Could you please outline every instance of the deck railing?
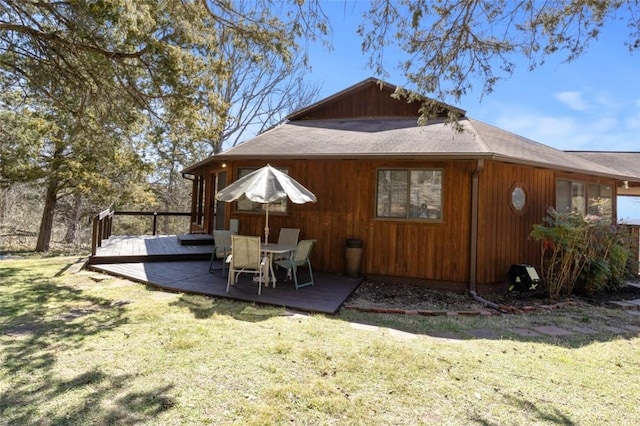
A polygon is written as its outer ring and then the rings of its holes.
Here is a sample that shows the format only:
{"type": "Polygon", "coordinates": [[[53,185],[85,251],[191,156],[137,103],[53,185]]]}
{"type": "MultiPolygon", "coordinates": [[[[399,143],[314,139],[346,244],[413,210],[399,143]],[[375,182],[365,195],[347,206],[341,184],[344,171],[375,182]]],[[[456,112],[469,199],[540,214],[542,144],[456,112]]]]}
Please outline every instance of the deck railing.
{"type": "Polygon", "coordinates": [[[109,238],[111,234],[113,218],[115,212],[110,207],[94,216],[92,227],[91,255],[95,255],[98,247],[102,247],[102,241],[109,238]]]}
{"type": "Polygon", "coordinates": [[[124,216],[141,216],[152,217],[151,234],[155,236],[158,231],[158,217],[170,216],[177,217],[179,216],[188,217],[192,216],[190,212],[154,212],[132,211],[116,211],[110,208],[95,215],[93,219],[93,227],[91,247],[91,254],[95,255],[98,247],[102,247],[102,242],[107,239],[112,235],[113,227],[113,217],[117,215],[124,216]]]}

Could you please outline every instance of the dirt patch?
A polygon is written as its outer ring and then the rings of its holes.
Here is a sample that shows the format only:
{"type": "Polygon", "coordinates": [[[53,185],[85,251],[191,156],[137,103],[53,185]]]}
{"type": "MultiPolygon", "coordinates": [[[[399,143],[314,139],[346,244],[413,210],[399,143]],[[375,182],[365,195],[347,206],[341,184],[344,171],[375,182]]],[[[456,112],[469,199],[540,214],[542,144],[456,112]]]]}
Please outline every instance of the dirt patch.
{"type": "MultiPolygon", "coordinates": [[[[487,309],[482,302],[477,301],[468,295],[430,289],[419,285],[402,283],[385,283],[364,281],[348,299],[345,304],[357,307],[394,309],[413,310],[431,310],[464,311],[487,309]]],[[[599,306],[606,306],[608,302],[615,301],[640,299],[640,286],[627,285],[618,291],[610,293],[601,293],[594,295],[575,295],[568,299],[556,300],[547,299],[543,294],[509,292],[502,294],[482,295],[486,299],[497,304],[520,308],[531,306],[551,305],[568,300],[599,306]]]]}
{"type": "Polygon", "coordinates": [[[358,307],[370,307],[392,309],[417,310],[482,310],[484,306],[467,295],[430,289],[419,285],[402,283],[385,283],[364,281],[349,298],[346,303],[358,307]]]}

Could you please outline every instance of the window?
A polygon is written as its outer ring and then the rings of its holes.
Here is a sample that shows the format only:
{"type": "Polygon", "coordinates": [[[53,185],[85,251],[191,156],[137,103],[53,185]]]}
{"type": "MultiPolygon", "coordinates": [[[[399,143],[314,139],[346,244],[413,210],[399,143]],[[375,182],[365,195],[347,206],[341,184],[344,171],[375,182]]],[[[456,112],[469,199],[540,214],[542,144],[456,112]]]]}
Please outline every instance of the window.
{"type": "Polygon", "coordinates": [[[604,218],[612,218],[612,187],[608,185],[589,184],[588,187],[587,212],[588,215],[592,215],[604,218]]]}
{"type": "Polygon", "coordinates": [[[442,216],[442,171],[431,169],[379,169],[377,175],[376,217],[383,218],[440,220],[442,216]]]}
{"type": "Polygon", "coordinates": [[[511,196],[511,206],[515,213],[522,213],[526,205],[526,193],[522,185],[523,184],[516,184],[512,187],[511,196]]]}
{"type": "Polygon", "coordinates": [[[585,213],[585,188],[583,183],[564,180],[558,180],[556,190],[556,209],[561,213],[576,212],[585,213]]]}
{"type": "Polygon", "coordinates": [[[585,183],[559,179],[556,184],[556,210],[561,213],[572,212],[579,212],[584,215],[590,215],[608,219],[612,218],[612,188],[610,185],[592,184],[585,185],[585,183]]]}
{"type": "MultiPolygon", "coordinates": [[[[266,210],[266,205],[262,203],[252,201],[243,196],[236,201],[236,211],[245,212],[262,212],[266,210]]],[[[269,204],[269,213],[283,214],[287,212],[287,199],[285,199],[275,202],[269,204]]],[[[257,170],[257,168],[238,168],[237,173],[237,180],[257,170]]],[[[276,168],[287,175],[289,170],[283,168],[276,168]]]]}

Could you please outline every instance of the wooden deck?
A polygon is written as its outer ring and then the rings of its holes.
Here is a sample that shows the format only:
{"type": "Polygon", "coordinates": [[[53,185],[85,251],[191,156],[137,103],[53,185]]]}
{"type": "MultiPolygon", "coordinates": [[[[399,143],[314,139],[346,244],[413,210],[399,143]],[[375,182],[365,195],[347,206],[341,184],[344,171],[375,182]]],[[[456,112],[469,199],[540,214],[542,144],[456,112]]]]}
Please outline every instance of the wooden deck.
{"type": "MultiPolygon", "coordinates": [[[[230,292],[226,294],[227,276],[220,270],[209,272],[209,258],[212,246],[188,245],[183,247],[175,236],[157,236],[155,237],[112,237],[99,248],[95,256],[90,257],[90,269],[152,285],[161,289],[226,298],[284,307],[303,311],[333,314],[338,311],[343,303],[362,281],[362,278],[351,278],[345,275],[332,274],[314,270],[315,285],[296,290],[292,282],[284,279],[284,271],[277,271],[278,282],[276,287],[263,288],[261,296],[257,294],[257,285],[249,274],[241,274],[238,283],[230,288],[230,292]],[[191,260],[199,256],[208,260],[191,260]]],[[[298,273],[306,275],[306,269],[301,269],[298,273]]]]}
{"type": "Polygon", "coordinates": [[[113,236],[102,242],[102,246],[97,248],[96,255],[89,257],[89,263],[93,264],[164,261],[181,260],[209,260],[212,250],[212,242],[208,245],[198,244],[181,244],[178,235],[160,235],[158,236],[113,236]]]}

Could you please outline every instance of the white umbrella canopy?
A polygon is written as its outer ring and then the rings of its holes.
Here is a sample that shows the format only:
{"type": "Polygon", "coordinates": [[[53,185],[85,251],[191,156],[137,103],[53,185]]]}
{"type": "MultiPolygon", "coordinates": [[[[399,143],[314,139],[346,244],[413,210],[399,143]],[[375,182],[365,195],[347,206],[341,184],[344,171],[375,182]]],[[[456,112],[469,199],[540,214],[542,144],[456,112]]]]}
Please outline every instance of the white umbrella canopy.
{"type": "Polygon", "coordinates": [[[286,174],[267,164],[267,165],[243,177],[232,183],[217,193],[215,199],[227,202],[236,201],[244,195],[250,200],[256,202],[266,204],[265,243],[268,243],[269,229],[268,225],[269,207],[269,203],[282,200],[286,198],[296,204],[303,204],[309,202],[316,202],[317,200],[314,194],[298,182],[286,174]]]}

